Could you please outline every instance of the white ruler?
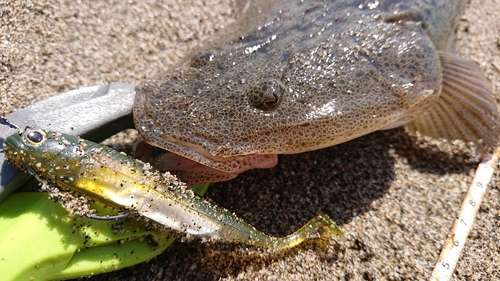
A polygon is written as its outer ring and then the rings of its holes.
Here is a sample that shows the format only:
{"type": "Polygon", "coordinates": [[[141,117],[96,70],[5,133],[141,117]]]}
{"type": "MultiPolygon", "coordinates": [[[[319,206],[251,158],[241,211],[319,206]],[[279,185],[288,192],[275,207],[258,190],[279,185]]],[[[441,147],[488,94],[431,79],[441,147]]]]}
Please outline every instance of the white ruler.
{"type": "Polygon", "coordinates": [[[483,198],[486,193],[487,187],[492,177],[500,152],[500,146],[495,152],[491,159],[481,163],[478,167],[471,185],[462,204],[458,218],[455,222],[448,236],[431,276],[430,280],[435,281],[446,281],[450,280],[456,266],[459,257],[464,247],[467,237],[469,234],[483,198]]]}

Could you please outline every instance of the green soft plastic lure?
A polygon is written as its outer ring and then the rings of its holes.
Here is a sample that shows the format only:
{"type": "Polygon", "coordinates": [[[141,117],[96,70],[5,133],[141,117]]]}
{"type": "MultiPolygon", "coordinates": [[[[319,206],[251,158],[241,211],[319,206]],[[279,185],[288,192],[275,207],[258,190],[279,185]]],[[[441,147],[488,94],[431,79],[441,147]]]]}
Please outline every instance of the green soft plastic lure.
{"type": "Polygon", "coordinates": [[[162,174],[152,169],[149,165],[130,158],[105,146],[70,135],[29,128],[7,138],[4,143],[4,150],[10,162],[20,168],[27,166],[41,178],[45,179],[65,190],[77,191],[110,206],[117,207],[139,217],[149,219],[165,227],[187,235],[207,239],[241,243],[273,249],[280,249],[293,247],[310,238],[319,237],[344,237],[339,228],[324,214],[318,215],[297,231],[288,236],[280,238],[270,236],[260,232],[227,210],[209,202],[198,196],[184,184],[168,173],[162,174]]]}

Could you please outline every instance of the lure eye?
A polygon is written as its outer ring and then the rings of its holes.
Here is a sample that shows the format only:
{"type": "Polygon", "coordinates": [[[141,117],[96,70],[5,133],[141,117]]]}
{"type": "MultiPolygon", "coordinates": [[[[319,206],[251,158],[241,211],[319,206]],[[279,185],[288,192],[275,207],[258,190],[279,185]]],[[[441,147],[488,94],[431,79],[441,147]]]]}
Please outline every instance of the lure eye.
{"type": "Polygon", "coordinates": [[[46,133],[40,130],[27,130],[24,136],[27,143],[37,146],[41,144],[45,141],[46,137],[46,133]]]}

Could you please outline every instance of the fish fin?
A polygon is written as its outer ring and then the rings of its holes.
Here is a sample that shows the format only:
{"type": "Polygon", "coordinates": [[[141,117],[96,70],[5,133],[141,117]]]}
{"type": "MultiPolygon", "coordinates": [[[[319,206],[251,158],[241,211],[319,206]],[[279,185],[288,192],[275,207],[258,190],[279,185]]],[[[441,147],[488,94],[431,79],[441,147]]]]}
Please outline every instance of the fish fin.
{"type": "Polygon", "coordinates": [[[463,59],[449,53],[439,52],[439,57],[443,71],[442,88],[440,95],[434,104],[422,114],[405,126],[411,132],[418,131],[422,134],[437,138],[443,138],[451,140],[458,139],[468,142],[484,143],[491,147],[497,145],[500,131],[500,118],[496,102],[492,94],[490,86],[477,63],[463,59]]]}
{"type": "Polygon", "coordinates": [[[260,0],[235,0],[233,3],[233,9],[237,19],[243,16],[248,13],[251,18],[258,14],[266,14],[261,11],[266,11],[270,8],[278,3],[278,1],[260,0]]]}
{"type": "Polygon", "coordinates": [[[253,1],[251,0],[235,0],[233,3],[233,7],[236,17],[238,18],[248,10],[253,1]]]}

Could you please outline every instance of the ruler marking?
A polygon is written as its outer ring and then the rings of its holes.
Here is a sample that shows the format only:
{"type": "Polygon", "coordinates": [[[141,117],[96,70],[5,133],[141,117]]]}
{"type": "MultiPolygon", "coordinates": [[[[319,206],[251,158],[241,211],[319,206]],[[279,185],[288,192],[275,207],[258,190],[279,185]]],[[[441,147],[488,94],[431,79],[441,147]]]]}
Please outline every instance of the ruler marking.
{"type": "Polygon", "coordinates": [[[486,193],[488,185],[493,175],[494,169],[497,164],[500,152],[500,147],[498,147],[490,160],[480,163],[476,171],[475,175],[460,209],[458,218],[456,219],[450,232],[445,242],[430,279],[432,281],[449,281],[454,271],[461,253],[465,245],[466,239],[472,228],[473,223],[478,212],[483,198],[486,193]]]}

